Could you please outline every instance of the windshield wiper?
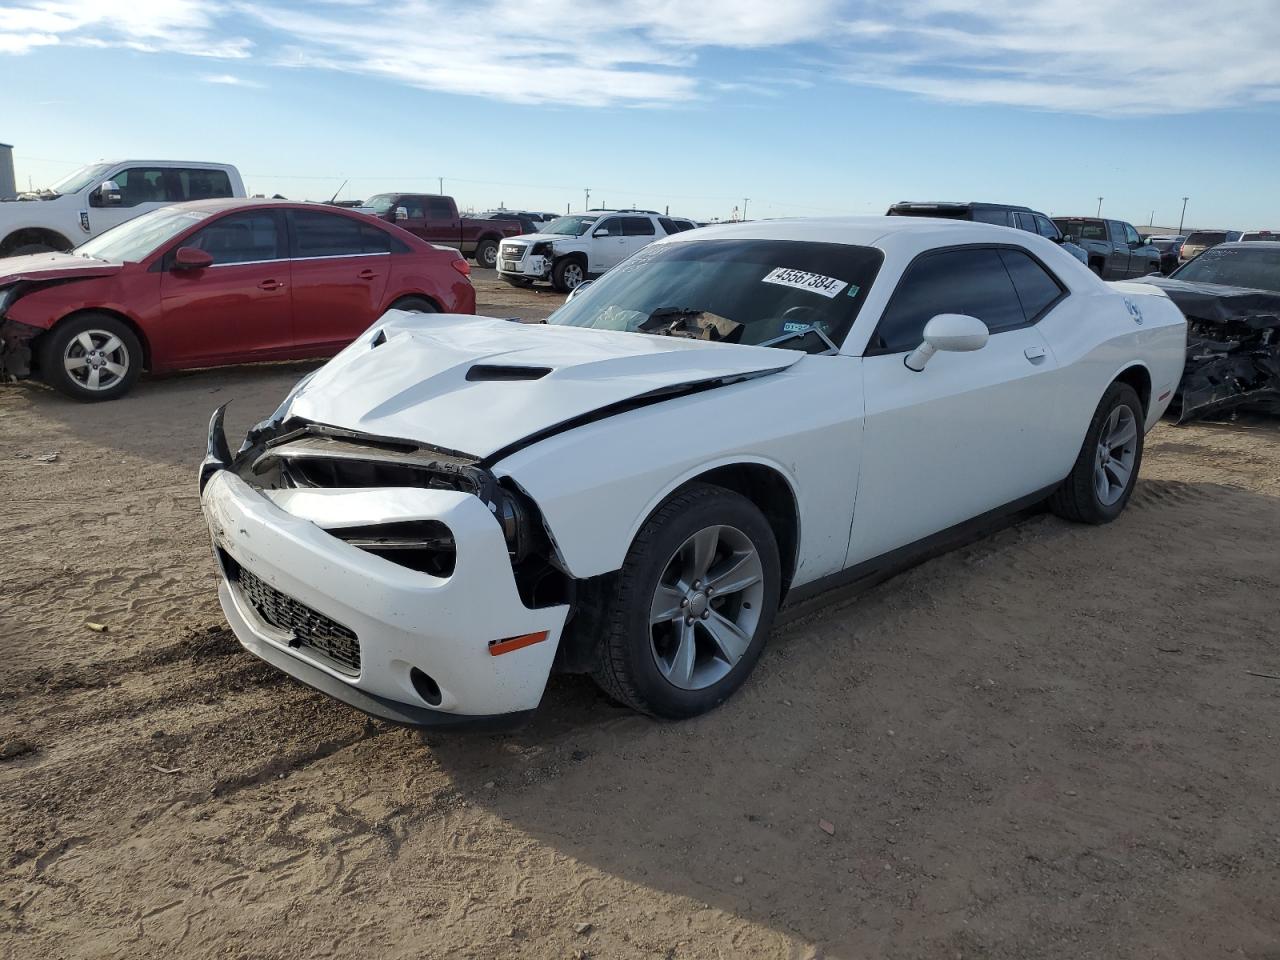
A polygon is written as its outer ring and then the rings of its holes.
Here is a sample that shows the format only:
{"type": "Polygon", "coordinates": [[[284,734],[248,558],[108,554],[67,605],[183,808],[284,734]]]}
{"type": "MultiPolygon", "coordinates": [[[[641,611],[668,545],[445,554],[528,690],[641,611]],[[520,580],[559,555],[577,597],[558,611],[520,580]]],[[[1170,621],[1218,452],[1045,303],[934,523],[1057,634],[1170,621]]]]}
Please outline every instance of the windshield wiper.
{"type": "Polygon", "coordinates": [[[811,333],[815,334],[827,345],[827,349],[823,351],[819,355],[839,353],[839,348],[821,328],[811,325],[806,325],[802,328],[792,330],[756,345],[762,347],[773,347],[798,338],[802,338],[811,333]]]}

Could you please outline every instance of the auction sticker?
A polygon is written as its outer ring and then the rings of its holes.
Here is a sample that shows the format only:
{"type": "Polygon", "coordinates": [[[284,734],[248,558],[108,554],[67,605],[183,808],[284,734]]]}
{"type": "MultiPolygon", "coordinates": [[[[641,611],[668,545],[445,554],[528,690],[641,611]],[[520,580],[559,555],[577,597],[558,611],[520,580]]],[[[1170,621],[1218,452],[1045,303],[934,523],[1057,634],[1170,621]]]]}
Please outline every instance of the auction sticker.
{"type": "Polygon", "coordinates": [[[843,291],[848,284],[844,281],[813,273],[787,268],[776,268],[762,278],[762,282],[810,291],[828,298],[833,298],[843,291]]]}

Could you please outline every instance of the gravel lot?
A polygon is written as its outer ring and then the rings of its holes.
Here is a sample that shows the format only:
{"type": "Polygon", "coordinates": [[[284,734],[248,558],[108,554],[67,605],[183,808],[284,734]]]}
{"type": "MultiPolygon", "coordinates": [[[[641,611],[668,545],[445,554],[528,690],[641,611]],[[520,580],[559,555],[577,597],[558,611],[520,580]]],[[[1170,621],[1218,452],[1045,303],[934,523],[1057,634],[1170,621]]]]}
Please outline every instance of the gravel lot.
{"type": "MultiPolygon", "coordinates": [[[[122,402],[84,407],[31,383],[0,388],[0,638],[8,666],[0,680],[0,957],[15,958],[591,957],[596,958],[1280,958],[1280,641],[1280,424],[1263,419],[1155,430],[1132,506],[1117,524],[1089,530],[1036,514],[856,597],[832,596],[780,630],[752,680],[727,706],[692,723],[659,725],[611,705],[583,678],[554,680],[536,720],[517,734],[430,736],[374,723],[268,669],[241,651],[220,617],[193,478],[210,409],[230,398],[233,436],[261,417],[309,364],[213,370],[141,382],[122,402]]],[[[511,288],[479,275],[482,313],[543,317],[561,298],[511,288]]]]}

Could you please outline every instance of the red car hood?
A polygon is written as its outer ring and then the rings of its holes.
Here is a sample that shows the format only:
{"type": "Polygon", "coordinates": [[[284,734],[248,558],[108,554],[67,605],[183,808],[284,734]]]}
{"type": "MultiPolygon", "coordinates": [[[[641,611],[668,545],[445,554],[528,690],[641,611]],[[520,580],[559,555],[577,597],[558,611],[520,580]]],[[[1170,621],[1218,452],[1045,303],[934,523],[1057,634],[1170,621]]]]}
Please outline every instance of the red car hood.
{"type": "Polygon", "coordinates": [[[122,264],[90,259],[72,254],[60,253],[41,253],[0,259],[0,287],[20,281],[40,281],[100,277],[113,275],[122,269],[122,264]]]}

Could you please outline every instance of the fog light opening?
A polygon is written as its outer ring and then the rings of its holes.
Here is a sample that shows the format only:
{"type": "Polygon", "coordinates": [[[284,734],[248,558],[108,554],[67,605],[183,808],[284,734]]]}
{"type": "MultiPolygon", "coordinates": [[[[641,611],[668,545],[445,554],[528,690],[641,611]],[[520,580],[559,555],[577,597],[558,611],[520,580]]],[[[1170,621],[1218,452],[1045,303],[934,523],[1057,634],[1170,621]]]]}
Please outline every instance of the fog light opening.
{"type": "Polygon", "coordinates": [[[414,666],[410,671],[410,680],[417,694],[429,705],[435,707],[440,705],[442,701],[442,693],[437,683],[428,675],[414,666]]]}

